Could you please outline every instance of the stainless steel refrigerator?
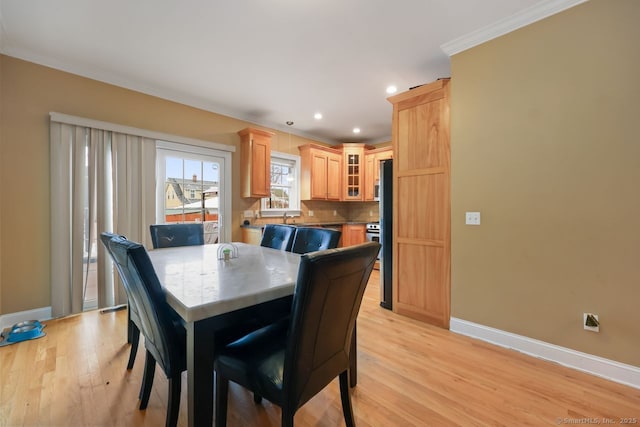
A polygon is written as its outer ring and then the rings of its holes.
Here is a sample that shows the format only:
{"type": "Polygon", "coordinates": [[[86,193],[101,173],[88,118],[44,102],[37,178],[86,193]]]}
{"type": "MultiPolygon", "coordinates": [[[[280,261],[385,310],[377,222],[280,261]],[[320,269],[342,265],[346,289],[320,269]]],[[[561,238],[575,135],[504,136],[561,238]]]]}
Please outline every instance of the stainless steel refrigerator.
{"type": "Polygon", "coordinates": [[[381,301],[380,305],[384,308],[388,309],[392,309],[392,276],[393,272],[392,265],[392,231],[393,217],[392,213],[393,193],[393,160],[385,160],[380,162],[379,190],[380,230],[381,255],[380,260],[380,276],[381,284],[380,293],[381,301]]]}

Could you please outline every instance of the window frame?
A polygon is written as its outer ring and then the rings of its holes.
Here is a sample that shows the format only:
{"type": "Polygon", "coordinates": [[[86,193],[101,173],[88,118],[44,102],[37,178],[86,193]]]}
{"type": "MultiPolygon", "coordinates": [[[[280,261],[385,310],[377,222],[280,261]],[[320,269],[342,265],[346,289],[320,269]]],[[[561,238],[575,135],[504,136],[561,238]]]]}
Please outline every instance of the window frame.
{"type": "Polygon", "coordinates": [[[232,164],[231,151],[224,151],[214,148],[204,147],[181,143],[177,143],[163,140],[156,140],[156,189],[156,223],[164,223],[164,183],[159,183],[159,175],[165,175],[163,162],[166,155],[195,159],[193,160],[205,160],[218,159],[221,169],[219,187],[220,206],[218,223],[219,243],[232,241],[232,190],[232,164]]]}
{"type": "Polygon", "coordinates": [[[273,209],[267,207],[268,198],[260,198],[260,213],[261,217],[281,217],[286,214],[293,217],[297,217],[301,215],[300,184],[300,170],[301,160],[300,156],[276,151],[272,151],[270,158],[272,164],[276,159],[276,163],[279,160],[293,163],[294,174],[290,194],[290,209],[277,208],[273,209]]]}

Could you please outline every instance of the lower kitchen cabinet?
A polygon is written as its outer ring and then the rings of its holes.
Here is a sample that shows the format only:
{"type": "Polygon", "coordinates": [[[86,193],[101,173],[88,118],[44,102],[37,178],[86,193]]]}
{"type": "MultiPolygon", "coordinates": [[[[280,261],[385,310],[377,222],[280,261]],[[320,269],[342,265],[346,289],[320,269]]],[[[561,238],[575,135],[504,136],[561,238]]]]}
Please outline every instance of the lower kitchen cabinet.
{"type": "Polygon", "coordinates": [[[366,242],[366,224],[344,224],[342,227],[342,231],[341,242],[340,246],[344,247],[349,246],[360,244],[366,242]]]}
{"type": "Polygon", "coordinates": [[[260,245],[262,237],[262,229],[258,227],[242,227],[242,242],[255,245],[260,245]]]}

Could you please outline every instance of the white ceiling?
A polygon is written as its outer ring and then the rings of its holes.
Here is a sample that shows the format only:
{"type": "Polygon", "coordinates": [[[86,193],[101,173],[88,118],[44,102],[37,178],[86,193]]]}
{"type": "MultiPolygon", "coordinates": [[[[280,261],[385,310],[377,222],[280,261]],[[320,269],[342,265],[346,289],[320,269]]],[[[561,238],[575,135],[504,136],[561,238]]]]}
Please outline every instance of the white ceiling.
{"type": "Polygon", "coordinates": [[[291,132],[327,142],[362,141],[372,143],[391,140],[391,108],[385,88],[393,83],[401,91],[450,75],[449,55],[574,5],[585,0],[187,0],[0,0],[0,51],[8,55],[262,125],[291,132]],[[323,120],[313,119],[315,111],[323,114],[323,120]],[[355,126],[362,128],[359,136],[351,133],[355,126]]]}

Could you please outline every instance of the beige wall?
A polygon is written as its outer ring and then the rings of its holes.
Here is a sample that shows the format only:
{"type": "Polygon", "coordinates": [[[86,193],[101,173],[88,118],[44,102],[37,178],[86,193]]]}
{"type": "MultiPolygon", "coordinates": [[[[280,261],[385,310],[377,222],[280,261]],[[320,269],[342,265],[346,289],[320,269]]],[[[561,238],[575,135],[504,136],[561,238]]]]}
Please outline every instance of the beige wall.
{"type": "MultiPolygon", "coordinates": [[[[0,168],[4,165],[3,159],[4,133],[4,103],[1,101],[4,99],[4,95],[3,86],[4,88],[3,70],[4,56],[0,54],[0,168]]],[[[0,172],[0,314],[3,314],[2,307],[2,264],[2,242],[4,241],[2,233],[2,207],[4,204],[4,181],[2,172],[0,172]]]]}
{"type": "MultiPolygon", "coordinates": [[[[252,124],[245,122],[55,70],[5,56],[0,56],[0,138],[0,237],[0,315],[50,306],[49,264],[50,246],[49,203],[49,112],[54,111],[129,126],[236,146],[238,151],[233,156],[233,240],[240,240],[240,221],[242,212],[254,205],[255,199],[244,199],[239,196],[239,139],[236,132],[252,124]]],[[[274,150],[298,154],[297,146],[314,141],[275,131],[271,146],[274,150]]]]}
{"type": "Polygon", "coordinates": [[[593,0],[452,57],[452,316],[640,367],[640,224],[640,79],[640,2],[636,0],[593,0]],[[582,330],[582,312],[596,312],[601,318],[600,334],[582,330]],[[481,211],[482,226],[464,226],[464,211],[481,211]]]}

